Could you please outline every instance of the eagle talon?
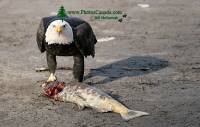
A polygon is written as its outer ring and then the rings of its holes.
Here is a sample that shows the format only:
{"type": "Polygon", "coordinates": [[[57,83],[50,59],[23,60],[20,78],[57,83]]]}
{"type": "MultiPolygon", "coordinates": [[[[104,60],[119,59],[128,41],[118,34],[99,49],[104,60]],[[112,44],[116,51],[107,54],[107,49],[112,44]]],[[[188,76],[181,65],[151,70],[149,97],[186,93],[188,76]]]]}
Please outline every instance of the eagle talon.
{"type": "Polygon", "coordinates": [[[52,82],[57,80],[56,76],[55,75],[51,73],[47,81],[48,82],[52,82]]]}

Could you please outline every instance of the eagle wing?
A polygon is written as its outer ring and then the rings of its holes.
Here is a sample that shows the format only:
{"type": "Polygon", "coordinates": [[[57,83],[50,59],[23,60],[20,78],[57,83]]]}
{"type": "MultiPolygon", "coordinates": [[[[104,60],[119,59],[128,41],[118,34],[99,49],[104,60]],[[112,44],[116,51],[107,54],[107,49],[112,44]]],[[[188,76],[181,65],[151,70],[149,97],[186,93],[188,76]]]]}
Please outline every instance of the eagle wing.
{"type": "Polygon", "coordinates": [[[93,31],[90,25],[86,22],[83,23],[79,25],[74,28],[74,35],[75,33],[74,39],[76,47],[79,49],[82,54],[86,57],[90,55],[93,57],[94,57],[95,53],[95,45],[97,41],[93,31]]]}
{"type": "Polygon", "coordinates": [[[43,20],[41,20],[39,27],[37,31],[36,38],[37,44],[40,51],[43,52],[45,51],[45,30],[43,20]]]}

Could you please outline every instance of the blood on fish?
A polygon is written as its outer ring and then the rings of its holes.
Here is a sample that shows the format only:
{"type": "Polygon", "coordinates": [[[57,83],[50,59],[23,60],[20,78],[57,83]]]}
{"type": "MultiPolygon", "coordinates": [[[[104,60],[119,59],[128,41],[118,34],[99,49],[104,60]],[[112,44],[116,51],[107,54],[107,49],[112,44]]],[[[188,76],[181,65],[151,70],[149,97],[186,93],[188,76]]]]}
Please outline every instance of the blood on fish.
{"type": "Polygon", "coordinates": [[[54,81],[54,82],[47,83],[46,87],[47,86],[48,87],[44,88],[44,94],[48,97],[53,98],[64,89],[65,85],[65,83],[63,82],[54,81]]]}

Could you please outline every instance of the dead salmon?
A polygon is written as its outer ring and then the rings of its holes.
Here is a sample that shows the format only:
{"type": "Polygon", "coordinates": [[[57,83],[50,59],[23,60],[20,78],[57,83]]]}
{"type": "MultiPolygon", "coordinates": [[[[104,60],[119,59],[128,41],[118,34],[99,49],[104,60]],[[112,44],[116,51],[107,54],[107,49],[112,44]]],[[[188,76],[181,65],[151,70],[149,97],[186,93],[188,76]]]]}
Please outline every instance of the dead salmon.
{"type": "Polygon", "coordinates": [[[67,102],[70,102],[74,103],[78,105],[80,109],[84,109],[86,107],[90,107],[97,110],[99,112],[107,112],[111,111],[117,113],[119,113],[124,120],[130,120],[130,119],[146,115],[150,115],[149,114],[145,112],[132,110],[128,108],[104,92],[96,88],[83,83],[74,82],[66,84],[64,82],[52,81],[54,82],[47,83],[43,86],[43,90],[45,95],[56,100],[67,102]]]}

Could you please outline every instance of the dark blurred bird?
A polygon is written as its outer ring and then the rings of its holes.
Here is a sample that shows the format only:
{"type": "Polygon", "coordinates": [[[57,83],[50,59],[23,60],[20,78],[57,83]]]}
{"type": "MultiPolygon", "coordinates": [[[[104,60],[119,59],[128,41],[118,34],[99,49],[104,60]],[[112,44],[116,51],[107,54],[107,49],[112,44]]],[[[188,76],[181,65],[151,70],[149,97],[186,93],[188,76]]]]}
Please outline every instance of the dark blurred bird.
{"type": "Polygon", "coordinates": [[[124,20],[121,18],[117,20],[120,22],[122,22],[124,20]]]}
{"type": "Polygon", "coordinates": [[[121,16],[124,18],[128,17],[127,16],[127,14],[125,13],[121,16]]]}

